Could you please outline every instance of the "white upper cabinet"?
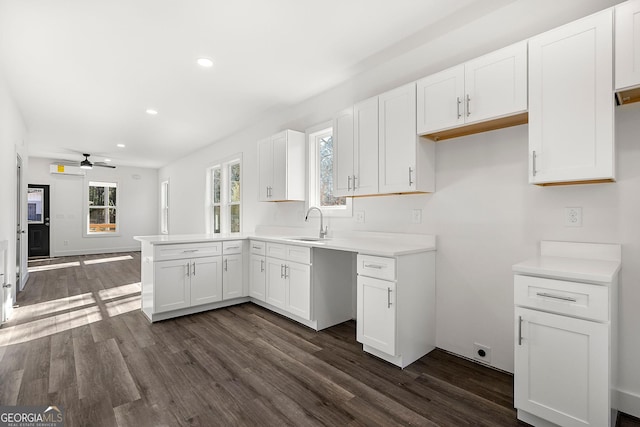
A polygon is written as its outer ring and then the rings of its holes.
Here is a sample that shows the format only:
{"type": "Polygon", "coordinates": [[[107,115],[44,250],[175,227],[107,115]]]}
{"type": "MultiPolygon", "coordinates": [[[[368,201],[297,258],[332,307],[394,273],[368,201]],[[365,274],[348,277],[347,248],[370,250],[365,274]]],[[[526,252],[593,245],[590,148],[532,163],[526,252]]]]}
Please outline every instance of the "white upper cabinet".
{"type": "Polygon", "coordinates": [[[378,193],[378,98],[377,96],[356,104],[354,107],[342,111],[335,116],[334,121],[334,194],[340,196],[369,195],[378,193]]]}
{"type": "Polygon", "coordinates": [[[334,195],[339,196],[352,196],[352,181],[354,173],[354,138],[353,115],[353,107],[340,111],[333,119],[333,136],[334,156],[333,175],[334,195]]]}
{"type": "Polygon", "coordinates": [[[623,93],[618,95],[620,103],[636,102],[640,100],[640,0],[632,0],[616,6],[615,11],[615,87],[617,91],[623,91],[623,93]]]}
{"type": "Polygon", "coordinates": [[[416,134],[416,83],[411,83],[385,93],[378,97],[379,113],[379,193],[431,192],[435,191],[434,164],[434,150],[433,143],[421,140],[416,134]]]}
{"type": "Polygon", "coordinates": [[[527,107],[527,42],[523,41],[422,79],[417,82],[417,133],[438,140],[525,123],[527,107]],[[493,120],[497,122],[471,128],[466,126],[493,120]],[[444,133],[438,133],[443,130],[464,127],[464,131],[460,129],[444,133]],[[510,119],[504,117],[519,115],[510,119]]]}
{"type": "Polygon", "coordinates": [[[286,130],[271,137],[258,142],[259,188],[259,201],[267,201],[304,200],[305,196],[304,184],[305,180],[305,137],[304,133],[291,130],[286,130]]]}
{"type": "Polygon", "coordinates": [[[613,77],[613,11],[608,9],[529,39],[529,183],[544,185],[566,183],[603,182],[614,180],[614,103],[612,87],[613,77]]]}

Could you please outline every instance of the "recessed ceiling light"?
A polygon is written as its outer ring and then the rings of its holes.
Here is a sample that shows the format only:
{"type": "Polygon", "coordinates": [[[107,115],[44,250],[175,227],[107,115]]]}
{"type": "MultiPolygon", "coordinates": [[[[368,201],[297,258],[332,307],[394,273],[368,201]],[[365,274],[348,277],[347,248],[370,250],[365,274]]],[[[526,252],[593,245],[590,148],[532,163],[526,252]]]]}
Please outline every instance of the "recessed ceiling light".
{"type": "Polygon", "coordinates": [[[124,148],[127,146],[124,144],[120,143],[116,145],[118,146],[116,147],[120,148],[124,148]]]}
{"type": "Polygon", "coordinates": [[[198,65],[203,66],[201,67],[209,68],[213,66],[213,60],[209,58],[202,57],[197,60],[198,65]]]}
{"type": "Polygon", "coordinates": [[[154,109],[149,109],[151,108],[147,109],[146,108],[146,113],[150,115],[157,115],[158,113],[158,111],[154,109]]]}

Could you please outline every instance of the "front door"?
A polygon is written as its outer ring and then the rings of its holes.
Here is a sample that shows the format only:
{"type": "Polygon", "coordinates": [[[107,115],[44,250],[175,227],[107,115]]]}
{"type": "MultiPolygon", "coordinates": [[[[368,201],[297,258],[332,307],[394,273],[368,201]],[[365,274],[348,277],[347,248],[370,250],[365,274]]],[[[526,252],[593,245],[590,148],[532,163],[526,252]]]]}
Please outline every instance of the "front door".
{"type": "Polygon", "coordinates": [[[29,257],[45,257],[50,255],[50,235],[49,186],[47,185],[40,185],[28,184],[28,195],[27,206],[28,212],[27,216],[28,220],[28,249],[29,257]]]}

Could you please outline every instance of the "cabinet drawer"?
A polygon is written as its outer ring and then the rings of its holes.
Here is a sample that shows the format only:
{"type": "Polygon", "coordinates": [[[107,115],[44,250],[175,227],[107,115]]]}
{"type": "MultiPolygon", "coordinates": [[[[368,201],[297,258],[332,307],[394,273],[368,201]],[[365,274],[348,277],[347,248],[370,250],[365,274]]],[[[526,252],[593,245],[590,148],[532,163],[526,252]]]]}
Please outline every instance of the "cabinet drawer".
{"type": "Polygon", "coordinates": [[[266,254],[266,243],[261,241],[250,240],[250,252],[251,254],[264,255],[266,254]]]}
{"type": "Polygon", "coordinates": [[[396,280],[395,265],[395,259],[391,258],[379,257],[367,255],[357,255],[357,273],[360,275],[387,280],[396,280]]]}
{"type": "Polygon", "coordinates": [[[298,262],[306,264],[310,264],[311,260],[311,247],[293,246],[289,246],[289,244],[286,248],[286,260],[298,262]]]}
{"type": "Polygon", "coordinates": [[[236,254],[240,254],[242,253],[243,245],[243,241],[226,241],[224,242],[223,243],[223,254],[226,255],[236,254]]]}
{"type": "Polygon", "coordinates": [[[222,254],[222,242],[205,242],[203,243],[189,243],[181,244],[155,245],[154,250],[154,260],[159,261],[176,259],[195,258],[210,256],[218,256],[222,254]]]}
{"type": "Polygon", "coordinates": [[[516,275],[514,279],[514,299],[515,305],[534,308],[551,312],[600,321],[609,321],[609,288],[605,286],[528,276],[516,275]]]}

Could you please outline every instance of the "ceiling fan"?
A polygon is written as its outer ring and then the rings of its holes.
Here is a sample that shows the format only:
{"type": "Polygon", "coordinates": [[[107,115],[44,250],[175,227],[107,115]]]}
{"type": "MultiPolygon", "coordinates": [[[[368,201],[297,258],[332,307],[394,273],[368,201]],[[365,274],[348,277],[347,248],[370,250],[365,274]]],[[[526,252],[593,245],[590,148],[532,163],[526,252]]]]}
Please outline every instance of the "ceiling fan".
{"type": "Polygon", "coordinates": [[[82,155],[86,158],[80,162],[80,168],[83,169],[91,169],[94,167],[92,166],[111,168],[115,168],[115,166],[107,164],[108,163],[102,162],[93,162],[93,163],[88,159],[90,155],[90,154],[83,153],[82,155]]]}

